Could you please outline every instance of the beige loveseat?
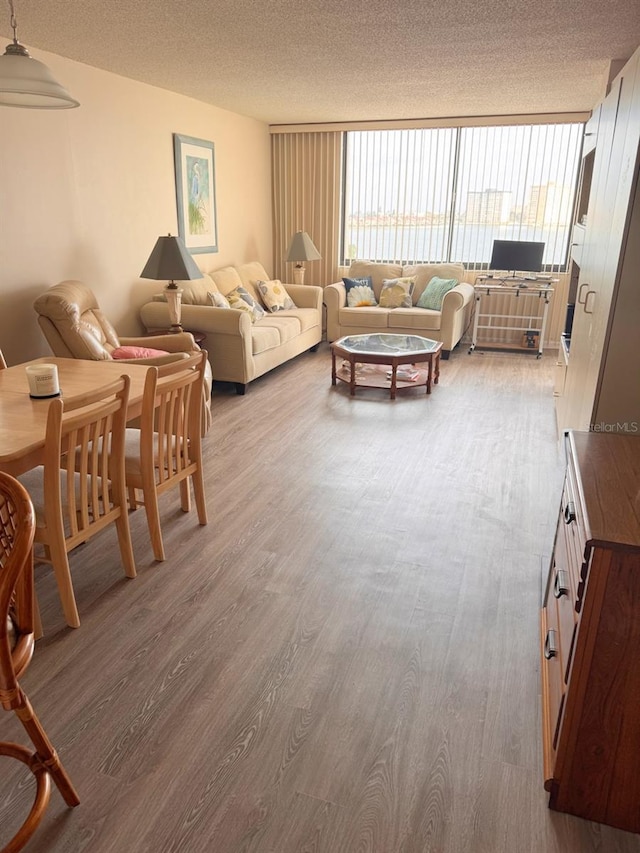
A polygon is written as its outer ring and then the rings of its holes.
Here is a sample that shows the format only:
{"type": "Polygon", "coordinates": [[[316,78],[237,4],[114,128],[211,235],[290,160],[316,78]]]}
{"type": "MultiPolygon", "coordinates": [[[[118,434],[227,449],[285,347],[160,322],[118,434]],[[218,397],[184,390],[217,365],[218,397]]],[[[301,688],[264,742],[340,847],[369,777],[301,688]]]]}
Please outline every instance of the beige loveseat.
{"type": "Polygon", "coordinates": [[[375,296],[379,299],[383,280],[409,276],[416,278],[412,296],[412,307],[391,309],[378,306],[348,307],[344,282],[330,284],[324,288],[324,301],[326,308],[327,340],[334,341],[342,336],[381,332],[418,335],[442,342],[443,346],[442,358],[448,358],[450,352],[461,339],[471,320],[474,291],[472,284],[464,282],[465,272],[463,264],[430,264],[408,265],[374,263],[367,261],[353,261],[346,277],[353,278],[371,277],[375,296]],[[415,307],[417,302],[429,282],[434,276],[446,279],[457,279],[459,283],[445,295],[440,311],[415,307]]]}
{"type": "MultiPolygon", "coordinates": [[[[213,307],[209,293],[217,291],[225,296],[241,284],[262,305],[262,301],[256,286],[258,280],[267,281],[271,278],[260,263],[253,262],[235,267],[227,267],[204,275],[204,278],[179,283],[183,292],[181,322],[185,329],[207,335],[203,345],[208,351],[214,379],[235,383],[237,392],[243,394],[248,383],[270,370],[307,350],[316,348],[322,338],[322,289],[314,286],[286,284],[285,289],[295,304],[292,309],[269,313],[252,324],[249,313],[232,308],[213,307]]],[[[167,304],[163,294],[157,294],[152,301],[142,306],[140,316],[147,329],[167,328],[170,324],[167,304]]]]}

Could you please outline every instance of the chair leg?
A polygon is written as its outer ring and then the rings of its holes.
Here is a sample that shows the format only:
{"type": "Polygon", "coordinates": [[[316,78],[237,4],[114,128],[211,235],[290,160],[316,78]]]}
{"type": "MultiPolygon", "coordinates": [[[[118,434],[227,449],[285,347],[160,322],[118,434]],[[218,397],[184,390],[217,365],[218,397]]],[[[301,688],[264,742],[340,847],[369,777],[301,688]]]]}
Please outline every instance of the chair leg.
{"type": "Polygon", "coordinates": [[[183,512],[188,513],[191,509],[191,498],[190,493],[189,478],[187,477],[181,481],[179,485],[180,491],[181,508],[183,512]]]}
{"type": "Polygon", "coordinates": [[[125,575],[130,578],[135,578],[137,575],[127,514],[126,503],[122,508],[121,514],[116,520],[116,527],[121,557],[125,570],[125,575]]]}
{"type": "Polygon", "coordinates": [[[198,465],[195,472],[193,473],[192,478],[199,523],[202,525],[206,525],[208,521],[205,497],[203,474],[201,465],[198,465]]]}
{"type": "Polygon", "coordinates": [[[57,583],[65,618],[69,626],[76,628],[80,626],[80,621],[74,594],[67,552],[63,541],[59,541],[57,537],[50,542],[48,547],[57,583]]]}
{"type": "Polygon", "coordinates": [[[138,507],[138,503],[136,495],[136,491],[134,487],[129,487],[128,492],[128,498],[129,508],[132,510],[136,510],[138,507]]]}
{"type": "Polygon", "coordinates": [[[154,557],[157,561],[165,561],[165,554],[162,537],[159,514],[158,499],[155,483],[152,480],[148,483],[143,482],[142,488],[144,505],[154,557]]]}

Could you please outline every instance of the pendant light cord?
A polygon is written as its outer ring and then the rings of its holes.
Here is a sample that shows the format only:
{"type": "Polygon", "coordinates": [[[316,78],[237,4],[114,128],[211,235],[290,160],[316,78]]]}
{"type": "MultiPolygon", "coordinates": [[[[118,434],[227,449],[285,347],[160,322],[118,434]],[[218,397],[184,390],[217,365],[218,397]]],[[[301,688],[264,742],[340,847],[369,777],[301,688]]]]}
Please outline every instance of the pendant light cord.
{"type": "Polygon", "coordinates": [[[10,25],[13,31],[13,40],[16,45],[18,43],[17,34],[17,23],[14,6],[13,0],[8,0],[8,3],[10,11],[10,25]]]}

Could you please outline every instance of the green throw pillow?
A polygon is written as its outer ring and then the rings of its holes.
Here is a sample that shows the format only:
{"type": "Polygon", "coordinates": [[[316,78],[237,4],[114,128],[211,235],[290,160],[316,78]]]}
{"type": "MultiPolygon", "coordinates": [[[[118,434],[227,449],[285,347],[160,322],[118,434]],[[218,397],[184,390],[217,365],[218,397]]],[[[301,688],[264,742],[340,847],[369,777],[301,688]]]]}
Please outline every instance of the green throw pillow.
{"type": "Polygon", "coordinates": [[[434,276],[429,282],[417,302],[417,307],[441,311],[444,296],[459,283],[457,279],[444,279],[434,276]]]}

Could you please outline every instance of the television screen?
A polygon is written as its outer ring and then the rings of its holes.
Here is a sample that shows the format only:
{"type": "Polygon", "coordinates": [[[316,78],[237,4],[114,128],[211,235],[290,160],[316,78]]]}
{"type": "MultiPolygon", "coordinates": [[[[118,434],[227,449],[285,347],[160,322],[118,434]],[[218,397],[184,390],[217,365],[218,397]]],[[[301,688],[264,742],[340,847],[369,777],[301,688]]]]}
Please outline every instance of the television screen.
{"type": "Polygon", "coordinates": [[[501,270],[529,272],[538,272],[542,270],[542,260],[545,247],[545,243],[541,242],[516,241],[504,240],[494,240],[491,260],[489,266],[490,270],[501,270]]]}

